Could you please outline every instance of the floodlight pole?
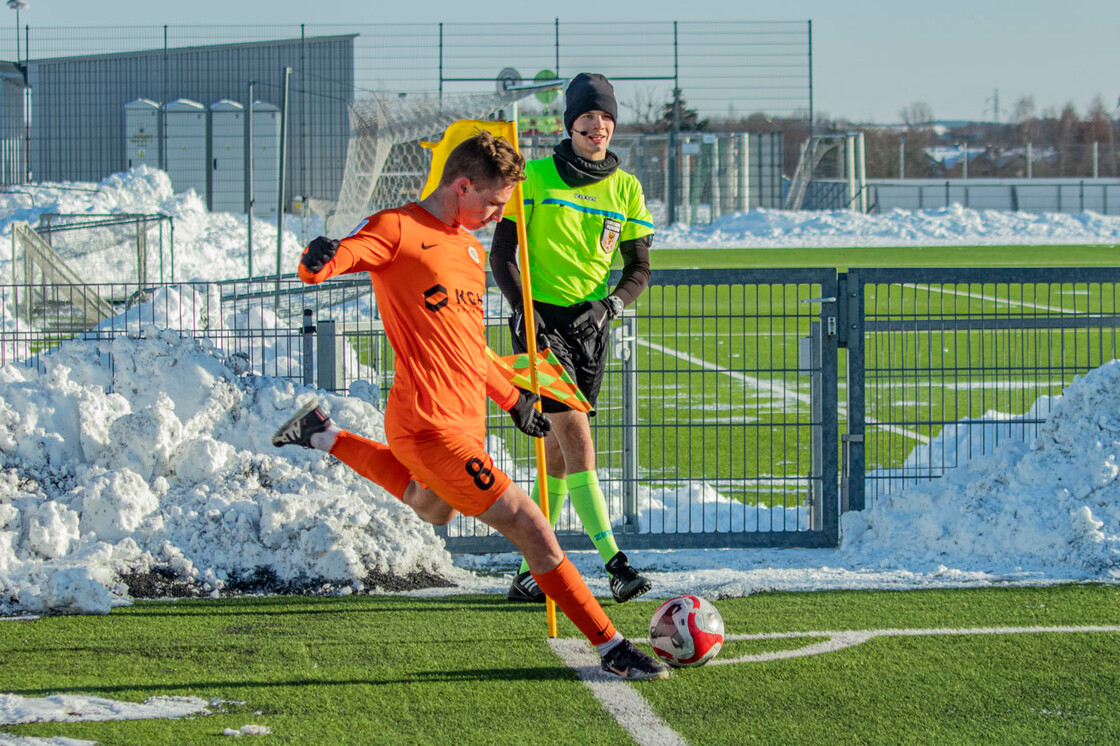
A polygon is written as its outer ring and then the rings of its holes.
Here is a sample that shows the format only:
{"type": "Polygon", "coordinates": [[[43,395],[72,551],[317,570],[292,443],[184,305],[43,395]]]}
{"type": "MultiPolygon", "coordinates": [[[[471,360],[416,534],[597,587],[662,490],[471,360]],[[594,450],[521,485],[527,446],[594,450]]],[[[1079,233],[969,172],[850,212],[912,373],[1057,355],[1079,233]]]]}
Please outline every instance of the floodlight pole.
{"type": "Polygon", "coordinates": [[[279,174],[277,214],[276,218],[277,223],[276,264],[277,285],[279,286],[279,277],[281,273],[281,259],[284,207],[286,167],[286,147],[288,120],[289,96],[290,79],[292,68],[285,66],[283,74],[283,81],[279,151],[279,174]]]}

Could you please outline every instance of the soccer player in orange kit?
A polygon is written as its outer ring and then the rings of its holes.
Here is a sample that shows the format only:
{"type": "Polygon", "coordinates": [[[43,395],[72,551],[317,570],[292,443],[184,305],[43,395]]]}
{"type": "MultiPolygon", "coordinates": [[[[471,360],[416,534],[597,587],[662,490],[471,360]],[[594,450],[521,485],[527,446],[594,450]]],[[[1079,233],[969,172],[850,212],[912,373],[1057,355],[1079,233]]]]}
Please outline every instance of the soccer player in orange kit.
{"type": "Polygon", "coordinates": [[[484,331],[485,253],[470,231],[499,220],[516,184],[524,178],[524,159],[507,141],[482,131],[451,150],[439,186],[424,200],[370,216],[342,241],[319,237],[304,250],[298,272],[304,282],[315,284],[335,275],[364,271],[370,274],[385,330],[396,356],[394,378],[385,413],[386,445],[339,429],[313,401],[277,430],[272,439],[276,446],[291,444],[328,451],[360,474],[379,484],[432,524],[447,524],[459,513],[474,516],[503,534],[522,552],[537,583],[601,654],[603,670],[629,680],[661,679],[669,676],[669,667],[641,651],[619,633],[559,545],[548,522],[530,496],[495,465],[484,447],[486,396],[508,411],[519,429],[534,437],[543,437],[551,429],[547,417],[535,409],[536,395],[516,388],[503,377],[486,353],[484,331]]]}

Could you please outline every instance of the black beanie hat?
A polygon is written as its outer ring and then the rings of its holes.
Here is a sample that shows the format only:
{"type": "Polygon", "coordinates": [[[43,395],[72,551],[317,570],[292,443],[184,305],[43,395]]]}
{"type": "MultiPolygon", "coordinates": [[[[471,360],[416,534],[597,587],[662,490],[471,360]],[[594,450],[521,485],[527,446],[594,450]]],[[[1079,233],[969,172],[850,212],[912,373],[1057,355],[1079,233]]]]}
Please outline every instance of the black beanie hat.
{"type": "Polygon", "coordinates": [[[613,119],[617,119],[617,105],[613,87],[605,76],[598,74],[580,73],[571,80],[565,92],[566,107],[564,114],[565,133],[570,133],[574,122],[583,114],[589,111],[600,110],[610,115],[613,119]]]}

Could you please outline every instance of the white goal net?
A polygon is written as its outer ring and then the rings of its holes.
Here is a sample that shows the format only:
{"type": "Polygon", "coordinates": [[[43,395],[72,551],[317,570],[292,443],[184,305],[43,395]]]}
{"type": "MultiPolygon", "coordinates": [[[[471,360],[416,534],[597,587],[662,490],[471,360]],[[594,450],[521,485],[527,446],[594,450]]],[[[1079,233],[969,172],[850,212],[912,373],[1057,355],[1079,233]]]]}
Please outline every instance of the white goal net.
{"type": "Polygon", "coordinates": [[[400,205],[418,198],[426,180],[431,160],[430,151],[420,146],[421,141],[436,141],[449,124],[459,119],[483,119],[529,95],[531,91],[508,90],[490,93],[456,94],[377,94],[350,104],[351,133],[344,176],[335,208],[327,223],[327,235],[338,238],[348,234],[361,219],[379,210],[400,205]]]}

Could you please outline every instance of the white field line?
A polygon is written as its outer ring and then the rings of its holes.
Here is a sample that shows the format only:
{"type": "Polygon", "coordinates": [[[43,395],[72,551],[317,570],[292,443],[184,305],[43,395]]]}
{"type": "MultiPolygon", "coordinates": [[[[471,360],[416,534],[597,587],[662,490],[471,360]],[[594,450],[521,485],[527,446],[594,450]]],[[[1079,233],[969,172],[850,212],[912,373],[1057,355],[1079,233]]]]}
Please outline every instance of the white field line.
{"type": "MultiPolygon", "coordinates": [[[[642,696],[624,681],[600,670],[598,657],[584,638],[548,639],[548,644],[565,665],[576,672],[582,683],[587,686],[609,715],[625,729],[640,746],[687,746],[687,742],[655,713],[642,696]]],[[[1026,627],[899,629],[740,634],[725,635],[725,641],[812,638],[828,638],[801,648],[712,660],[708,665],[724,665],[778,661],[833,652],[858,645],[877,637],[953,636],[975,635],[1120,633],[1120,626],[1038,626],[1026,627]]]]}
{"type": "MultiPolygon", "coordinates": [[[[782,385],[756,378],[739,372],[731,371],[689,354],[639,338],[636,343],[666,355],[676,357],[700,368],[717,372],[753,387],[758,391],[767,393],[808,406],[812,403],[809,395],[793,391],[782,385]]],[[[898,434],[921,443],[930,443],[930,437],[897,426],[885,425],[870,417],[865,417],[866,424],[878,425],[884,430],[898,434]]]]}
{"type": "Polygon", "coordinates": [[[742,663],[768,662],[809,656],[833,652],[858,645],[877,637],[949,636],[1061,633],[1120,633],[1120,626],[1067,626],[1045,627],[956,628],[928,629],[900,629],[774,633],[726,635],[725,641],[808,638],[828,638],[823,641],[814,643],[801,648],[746,655],[735,658],[717,658],[708,665],[726,665],[742,663]]]}
{"type": "Polygon", "coordinates": [[[1074,314],[1083,313],[1078,310],[1020,301],[977,293],[949,289],[942,287],[937,287],[907,283],[901,285],[913,289],[965,297],[1014,306],[1043,310],[1060,313],[1074,314]]]}
{"type": "Polygon", "coordinates": [[[599,657],[584,638],[569,638],[565,639],[551,639],[547,642],[564,664],[576,672],[580,680],[587,686],[609,715],[621,725],[640,746],[687,746],[687,742],[656,714],[643,697],[624,681],[601,670],[599,657]]]}
{"type": "Polygon", "coordinates": [[[684,352],[638,338],[637,343],[654,350],[680,359],[704,369],[722,373],[733,379],[753,387],[760,392],[766,392],[776,396],[802,404],[808,405],[812,402],[809,395],[792,391],[785,386],[726,369],[684,352]]]}

